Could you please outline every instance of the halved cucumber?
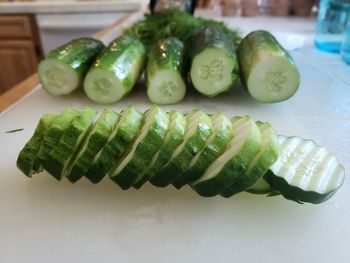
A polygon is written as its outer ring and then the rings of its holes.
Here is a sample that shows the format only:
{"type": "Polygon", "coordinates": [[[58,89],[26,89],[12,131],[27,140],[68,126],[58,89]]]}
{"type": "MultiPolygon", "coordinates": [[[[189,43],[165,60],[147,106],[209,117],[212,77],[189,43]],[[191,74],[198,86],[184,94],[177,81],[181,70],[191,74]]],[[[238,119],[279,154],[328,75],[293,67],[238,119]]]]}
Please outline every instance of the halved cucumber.
{"type": "Polygon", "coordinates": [[[90,130],[93,124],[95,118],[97,114],[96,110],[87,107],[75,118],[73,120],[67,128],[59,142],[53,149],[43,163],[44,169],[50,173],[56,180],[61,180],[65,173],[66,169],[69,165],[71,160],[78,149],[81,143],[90,130]]]}
{"type": "Polygon", "coordinates": [[[233,181],[231,185],[219,194],[224,197],[230,197],[251,187],[267,172],[271,165],[275,163],[279,156],[279,143],[278,138],[275,132],[270,124],[266,122],[256,122],[259,128],[262,136],[261,148],[258,154],[252,160],[246,172],[242,174],[233,181]]]}
{"type": "Polygon", "coordinates": [[[251,162],[251,161],[261,148],[261,134],[259,129],[250,116],[246,116],[244,117],[236,117],[232,119],[232,125],[234,137],[228,144],[225,152],[210,165],[202,176],[196,181],[191,184],[192,188],[200,195],[205,197],[214,196],[220,193],[229,186],[240,176],[246,172],[251,162]]]}
{"type": "Polygon", "coordinates": [[[155,105],[145,113],[144,123],[139,135],[128,151],[119,161],[115,170],[110,173],[110,178],[120,186],[124,190],[130,188],[145,168],[161,145],[164,139],[169,123],[169,115],[158,107],[155,105]]]}
{"type": "Polygon", "coordinates": [[[211,118],[207,115],[200,111],[192,111],[186,118],[188,123],[183,142],[178,146],[172,154],[170,159],[158,172],[158,173],[151,178],[150,181],[153,185],[160,187],[164,187],[168,185],[173,182],[187,170],[189,166],[191,161],[196,154],[203,149],[208,138],[212,132],[212,122],[211,118]]]}
{"type": "Polygon", "coordinates": [[[27,176],[31,178],[35,170],[33,169],[37,154],[39,152],[42,141],[56,115],[50,114],[44,114],[41,118],[37,126],[33,135],[20,152],[16,163],[18,168],[27,176]]]}
{"type": "Polygon", "coordinates": [[[300,203],[305,202],[316,204],[322,203],[332,197],[343,183],[345,176],[345,172],[343,167],[337,160],[335,156],[323,147],[319,146],[314,142],[310,140],[305,140],[299,137],[288,137],[280,136],[281,151],[281,155],[277,162],[273,165],[264,177],[271,187],[277,190],[286,198],[300,203]]]}
{"type": "Polygon", "coordinates": [[[104,147],[101,149],[95,157],[92,165],[85,175],[92,183],[97,183],[103,179],[105,175],[112,171],[115,167],[119,159],[133,142],[139,133],[143,120],[143,114],[138,110],[134,107],[130,106],[123,110],[120,118],[118,123],[113,129],[112,133],[104,147]]]}
{"type": "Polygon", "coordinates": [[[193,182],[202,176],[205,171],[211,163],[219,157],[225,150],[228,143],[231,139],[233,135],[232,132],[232,124],[231,120],[227,118],[221,113],[217,113],[212,116],[213,124],[213,132],[208,139],[204,148],[192,159],[190,164],[188,170],[182,175],[174,182],[172,184],[178,189],[185,185],[193,182]]]}
{"type": "Polygon", "coordinates": [[[92,165],[93,160],[99,151],[103,148],[107,141],[120,117],[120,114],[115,112],[110,109],[105,109],[95,123],[93,127],[83,143],[81,148],[72,162],[72,165],[68,169],[66,176],[69,180],[73,183],[77,181],[82,177],[83,177],[88,170],[92,165]]]}
{"type": "Polygon", "coordinates": [[[158,151],[153,157],[149,164],[144,171],[140,173],[133,186],[134,188],[138,189],[145,183],[161,170],[161,169],[170,159],[172,155],[175,150],[183,141],[187,123],[186,117],[181,113],[175,110],[169,112],[170,118],[169,127],[166,134],[162,145],[158,151]]]}

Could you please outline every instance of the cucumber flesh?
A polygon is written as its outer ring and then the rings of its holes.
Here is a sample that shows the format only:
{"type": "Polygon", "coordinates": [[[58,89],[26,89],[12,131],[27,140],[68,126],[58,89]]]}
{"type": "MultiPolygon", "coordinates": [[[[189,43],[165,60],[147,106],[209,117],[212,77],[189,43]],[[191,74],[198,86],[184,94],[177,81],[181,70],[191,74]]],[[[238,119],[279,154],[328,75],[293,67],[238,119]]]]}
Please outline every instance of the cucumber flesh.
{"type": "Polygon", "coordinates": [[[275,191],[264,178],[265,177],[260,177],[257,182],[252,186],[248,189],[245,191],[254,194],[267,194],[275,191]]]}

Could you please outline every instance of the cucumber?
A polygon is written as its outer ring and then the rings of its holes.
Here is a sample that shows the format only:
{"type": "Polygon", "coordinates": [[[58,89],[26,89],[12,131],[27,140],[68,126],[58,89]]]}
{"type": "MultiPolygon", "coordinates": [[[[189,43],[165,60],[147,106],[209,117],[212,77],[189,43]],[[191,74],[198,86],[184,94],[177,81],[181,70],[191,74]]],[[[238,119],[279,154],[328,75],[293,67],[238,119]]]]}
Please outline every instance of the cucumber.
{"type": "Polygon", "coordinates": [[[277,191],[275,190],[274,190],[264,178],[265,177],[260,177],[255,183],[255,184],[250,187],[250,188],[246,190],[246,192],[254,194],[267,194],[277,191]]]}
{"type": "Polygon", "coordinates": [[[281,155],[277,162],[271,166],[264,178],[274,189],[278,191],[287,199],[301,203],[306,202],[317,204],[321,203],[331,198],[343,183],[345,176],[345,172],[343,167],[338,161],[334,155],[311,140],[305,140],[299,137],[288,137],[280,136],[281,151],[281,155]]]}
{"type": "Polygon", "coordinates": [[[279,102],[287,99],[294,95],[299,87],[300,79],[300,75],[296,66],[292,58],[288,53],[269,32],[260,30],[251,33],[244,38],[238,48],[238,57],[240,68],[242,83],[252,98],[260,102],[269,103],[279,102]]]}
{"type": "Polygon", "coordinates": [[[246,172],[251,162],[251,161],[261,148],[261,134],[259,129],[250,116],[246,116],[244,117],[236,117],[232,119],[232,125],[234,137],[229,142],[225,152],[213,162],[210,165],[202,176],[197,180],[190,185],[199,195],[207,197],[218,195],[240,176],[246,172]]]}
{"type": "Polygon", "coordinates": [[[171,37],[160,41],[154,45],[149,54],[146,70],[146,77],[147,95],[151,102],[161,105],[166,105],[178,103],[184,98],[186,91],[186,85],[183,78],[184,54],[184,45],[180,40],[171,37]]]}
{"type": "Polygon", "coordinates": [[[39,63],[38,70],[40,80],[43,87],[50,95],[56,96],[65,95],[70,93],[81,86],[84,77],[89,68],[97,56],[102,50],[104,48],[104,44],[100,40],[89,38],[81,38],[70,41],[70,42],[55,49],[49,52],[43,60],[39,63]]]}
{"type": "Polygon", "coordinates": [[[208,139],[206,144],[202,151],[201,151],[192,159],[189,167],[187,171],[172,184],[178,189],[185,185],[193,182],[199,178],[203,174],[210,164],[220,156],[225,150],[228,143],[231,139],[233,135],[232,132],[232,125],[231,120],[227,118],[221,113],[217,113],[212,116],[213,122],[213,132],[208,139]]]}
{"type": "Polygon", "coordinates": [[[110,178],[120,186],[124,190],[130,188],[137,179],[139,174],[141,174],[161,145],[164,139],[169,123],[169,115],[157,106],[154,106],[145,113],[144,122],[143,126],[137,138],[129,150],[119,161],[115,170],[110,174],[110,178]]]}
{"type": "Polygon", "coordinates": [[[85,175],[92,183],[97,183],[103,179],[105,175],[109,173],[114,170],[119,159],[125,152],[133,142],[139,133],[143,120],[143,114],[134,107],[130,106],[123,110],[120,118],[118,123],[113,129],[112,133],[104,147],[100,150],[93,160],[92,165],[85,175]]]}
{"type": "Polygon", "coordinates": [[[42,140],[39,151],[36,156],[36,160],[35,160],[33,169],[37,172],[42,171],[43,167],[43,163],[46,159],[51,151],[59,142],[62,136],[74,118],[79,115],[79,111],[69,108],[67,108],[59,115],[53,120],[48,131],[46,133],[42,140]]]}
{"type": "Polygon", "coordinates": [[[165,136],[163,143],[160,148],[158,152],[154,155],[148,166],[137,178],[133,185],[134,188],[138,189],[159,172],[164,165],[170,160],[172,154],[175,150],[183,141],[187,123],[185,116],[181,113],[175,110],[171,110],[169,114],[170,116],[169,127],[165,136]]]}
{"type": "Polygon", "coordinates": [[[81,148],[72,162],[71,168],[69,167],[66,177],[73,183],[79,180],[88,170],[91,166],[94,159],[97,154],[103,147],[106,143],[121,115],[115,112],[110,109],[105,109],[95,123],[93,127],[83,143],[81,148]]]}
{"type": "Polygon", "coordinates": [[[89,131],[92,126],[97,113],[95,110],[87,107],[76,117],[72,121],[65,131],[59,142],[52,150],[44,161],[43,163],[44,169],[52,175],[56,180],[61,180],[68,166],[76,151],[79,150],[79,147],[84,138],[89,131]]]}
{"type": "Polygon", "coordinates": [[[279,143],[278,138],[275,132],[270,124],[266,122],[257,122],[262,137],[262,141],[260,150],[258,154],[252,160],[246,172],[242,174],[233,181],[231,185],[224,190],[220,195],[227,198],[232,196],[240,192],[244,191],[248,189],[252,186],[269,170],[270,166],[276,162],[279,156],[279,143]]]}
{"type": "Polygon", "coordinates": [[[238,61],[232,44],[221,29],[212,27],[207,27],[196,34],[189,40],[188,47],[190,44],[190,58],[191,62],[190,71],[190,77],[193,85],[197,91],[206,96],[212,97],[228,90],[238,81],[238,61]]]}
{"type": "Polygon", "coordinates": [[[195,110],[190,113],[186,118],[188,123],[183,142],[178,146],[172,154],[170,159],[158,172],[158,173],[151,178],[150,181],[154,186],[161,187],[165,187],[173,182],[187,170],[189,166],[191,161],[197,153],[201,151],[205,145],[208,138],[212,132],[212,122],[211,118],[199,110],[195,110]]]}
{"type": "Polygon", "coordinates": [[[145,49],[142,43],[135,37],[130,34],[123,34],[112,42],[110,44],[98,57],[91,67],[86,76],[84,82],[84,89],[87,95],[92,101],[105,104],[117,102],[129,93],[141,75],[145,61],[145,49]]]}
{"type": "Polygon", "coordinates": [[[45,135],[49,129],[52,122],[55,117],[55,115],[50,114],[46,114],[41,117],[33,135],[20,152],[16,163],[18,168],[27,176],[30,177],[36,172],[34,169],[34,165],[36,158],[37,153],[39,152],[42,141],[45,135]]]}

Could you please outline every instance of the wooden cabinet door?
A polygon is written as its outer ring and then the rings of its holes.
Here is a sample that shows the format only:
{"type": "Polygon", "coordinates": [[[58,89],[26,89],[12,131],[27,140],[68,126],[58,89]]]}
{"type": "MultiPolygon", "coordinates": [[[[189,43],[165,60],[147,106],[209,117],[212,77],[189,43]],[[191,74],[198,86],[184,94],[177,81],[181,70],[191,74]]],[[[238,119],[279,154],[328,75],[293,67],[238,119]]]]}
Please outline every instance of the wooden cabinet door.
{"type": "Polygon", "coordinates": [[[38,60],[34,42],[31,40],[0,40],[0,93],[2,93],[16,84],[21,81],[28,77],[32,74],[36,72],[37,68],[38,60]]]}

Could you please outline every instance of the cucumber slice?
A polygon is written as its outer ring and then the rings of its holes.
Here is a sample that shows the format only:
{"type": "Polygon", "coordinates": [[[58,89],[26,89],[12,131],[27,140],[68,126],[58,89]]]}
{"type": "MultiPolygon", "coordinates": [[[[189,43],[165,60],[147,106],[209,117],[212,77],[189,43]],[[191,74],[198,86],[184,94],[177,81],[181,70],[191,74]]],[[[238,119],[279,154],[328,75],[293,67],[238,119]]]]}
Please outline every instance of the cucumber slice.
{"type": "Polygon", "coordinates": [[[289,137],[279,136],[281,147],[281,155],[277,162],[273,165],[264,177],[271,187],[279,191],[287,199],[295,201],[300,203],[305,202],[316,204],[322,203],[332,197],[343,183],[345,176],[345,172],[343,166],[339,163],[334,155],[311,140],[305,140],[299,137],[289,137]]]}
{"type": "Polygon", "coordinates": [[[145,183],[161,170],[165,164],[169,161],[172,155],[175,150],[183,141],[187,123],[186,119],[182,113],[175,111],[177,110],[173,110],[169,112],[170,118],[169,127],[166,134],[162,145],[157,153],[153,157],[148,166],[139,176],[136,180],[133,186],[134,188],[138,189],[145,183]]]}
{"type": "Polygon", "coordinates": [[[178,189],[187,184],[191,183],[200,178],[205,171],[211,163],[217,159],[225,150],[228,143],[231,139],[233,135],[232,132],[232,125],[231,120],[227,118],[221,113],[217,113],[212,116],[213,122],[213,132],[208,139],[206,144],[202,151],[201,151],[192,159],[188,170],[175,181],[173,185],[178,189]]]}
{"type": "Polygon", "coordinates": [[[300,75],[292,58],[288,53],[269,32],[259,30],[251,33],[243,39],[238,49],[238,58],[240,66],[242,82],[251,97],[260,102],[271,103],[282,101],[287,99],[294,95],[299,86],[300,80],[300,75]]]}
{"type": "Polygon", "coordinates": [[[45,59],[40,62],[38,67],[39,77],[43,87],[50,95],[56,96],[65,95],[70,93],[81,86],[85,74],[97,56],[102,50],[104,48],[104,44],[99,40],[88,38],[81,38],[70,41],[70,42],[51,51],[47,54],[45,59]]]}
{"type": "Polygon", "coordinates": [[[44,114],[41,118],[37,126],[33,135],[20,152],[16,163],[18,168],[27,176],[31,178],[35,170],[33,169],[36,158],[37,153],[39,152],[42,141],[56,115],[48,114],[44,114]]]}
{"type": "Polygon", "coordinates": [[[84,138],[88,133],[93,124],[95,118],[97,113],[94,109],[89,108],[85,108],[70,124],[67,128],[59,142],[53,149],[43,163],[44,169],[50,173],[56,180],[61,180],[66,171],[66,167],[67,168],[76,151],[78,150],[80,145],[84,138]]]}
{"type": "Polygon", "coordinates": [[[178,103],[180,101],[184,98],[186,91],[186,85],[182,77],[184,60],[184,46],[182,42],[175,38],[167,38],[167,39],[159,41],[151,50],[148,56],[148,60],[146,70],[146,78],[147,94],[151,102],[161,105],[166,105],[178,103]]]}
{"type": "Polygon", "coordinates": [[[110,178],[120,186],[124,190],[130,188],[148,164],[163,142],[169,123],[169,115],[157,106],[154,106],[146,112],[143,126],[137,138],[129,150],[119,162],[115,170],[110,174],[110,178]]]}
{"type": "Polygon", "coordinates": [[[145,59],[145,49],[142,43],[135,37],[129,34],[123,34],[111,43],[99,56],[91,67],[84,80],[84,89],[88,97],[95,102],[104,104],[116,102],[129,93],[139,78],[142,72],[145,59]]]}
{"type": "Polygon", "coordinates": [[[112,133],[104,147],[100,151],[95,157],[92,165],[85,175],[91,182],[96,183],[100,181],[110,172],[115,168],[119,158],[123,155],[130,145],[135,139],[139,133],[143,120],[143,114],[134,107],[130,106],[123,110],[119,121],[114,128],[112,133]]]}
{"type": "Polygon", "coordinates": [[[105,109],[95,123],[91,131],[82,144],[82,146],[72,163],[72,165],[68,170],[66,177],[73,183],[79,180],[88,170],[91,166],[95,157],[99,151],[103,148],[112,132],[114,127],[120,118],[120,114],[115,112],[110,109],[105,109]]]}
{"type": "Polygon", "coordinates": [[[67,108],[59,115],[53,120],[49,129],[44,136],[35,160],[33,169],[37,172],[42,171],[43,167],[43,163],[46,159],[51,151],[59,142],[62,136],[74,118],[78,116],[79,112],[73,109],[67,108]]]}
{"type": "Polygon", "coordinates": [[[234,137],[228,144],[225,152],[210,165],[202,176],[196,181],[191,184],[192,188],[200,195],[206,197],[218,195],[220,193],[230,185],[242,174],[246,172],[251,162],[251,161],[261,148],[261,134],[259,129],[249,115],[241,118],[237,117],[232,119],[232,125],[234,137]]]}
{"type": "Polygon", "coordinates": [[[272,188],[268,182],[263,178],[265,177],[260,177],[256,183],[248,189],[245,191],[254,194],[268,194],[272,192],[275,192],[276,190],[272,188]]]}
{"type": "Polygon", "coordinates": [[[189,166],[191,161],[197,153],[203,149],[208,138],[212,132],[212,121],[210,117],[200,111],[192,111],[187,117],[187,123],[188,123],[183,142],[178,146],[172,154],[170,159],[160,171],[149,180],[154,185],[158,187],[164,187],[168,185],[173,182],[187,170],[189,166]]]}
{"type": "Polygon", "coordinates": [[[276,162],[279,156],[279,143],[278,138],[275,132],[270,124],[266,122],[257,122],[262,137],[261,148],[258,154],[252,160],[249,167],[245,173],[243,173],[233,181],[233,183],[223,191],[220,195],[227,198],[232,196],[249,188],[255,184],[268,170],[272,164],[276,162]]]}

